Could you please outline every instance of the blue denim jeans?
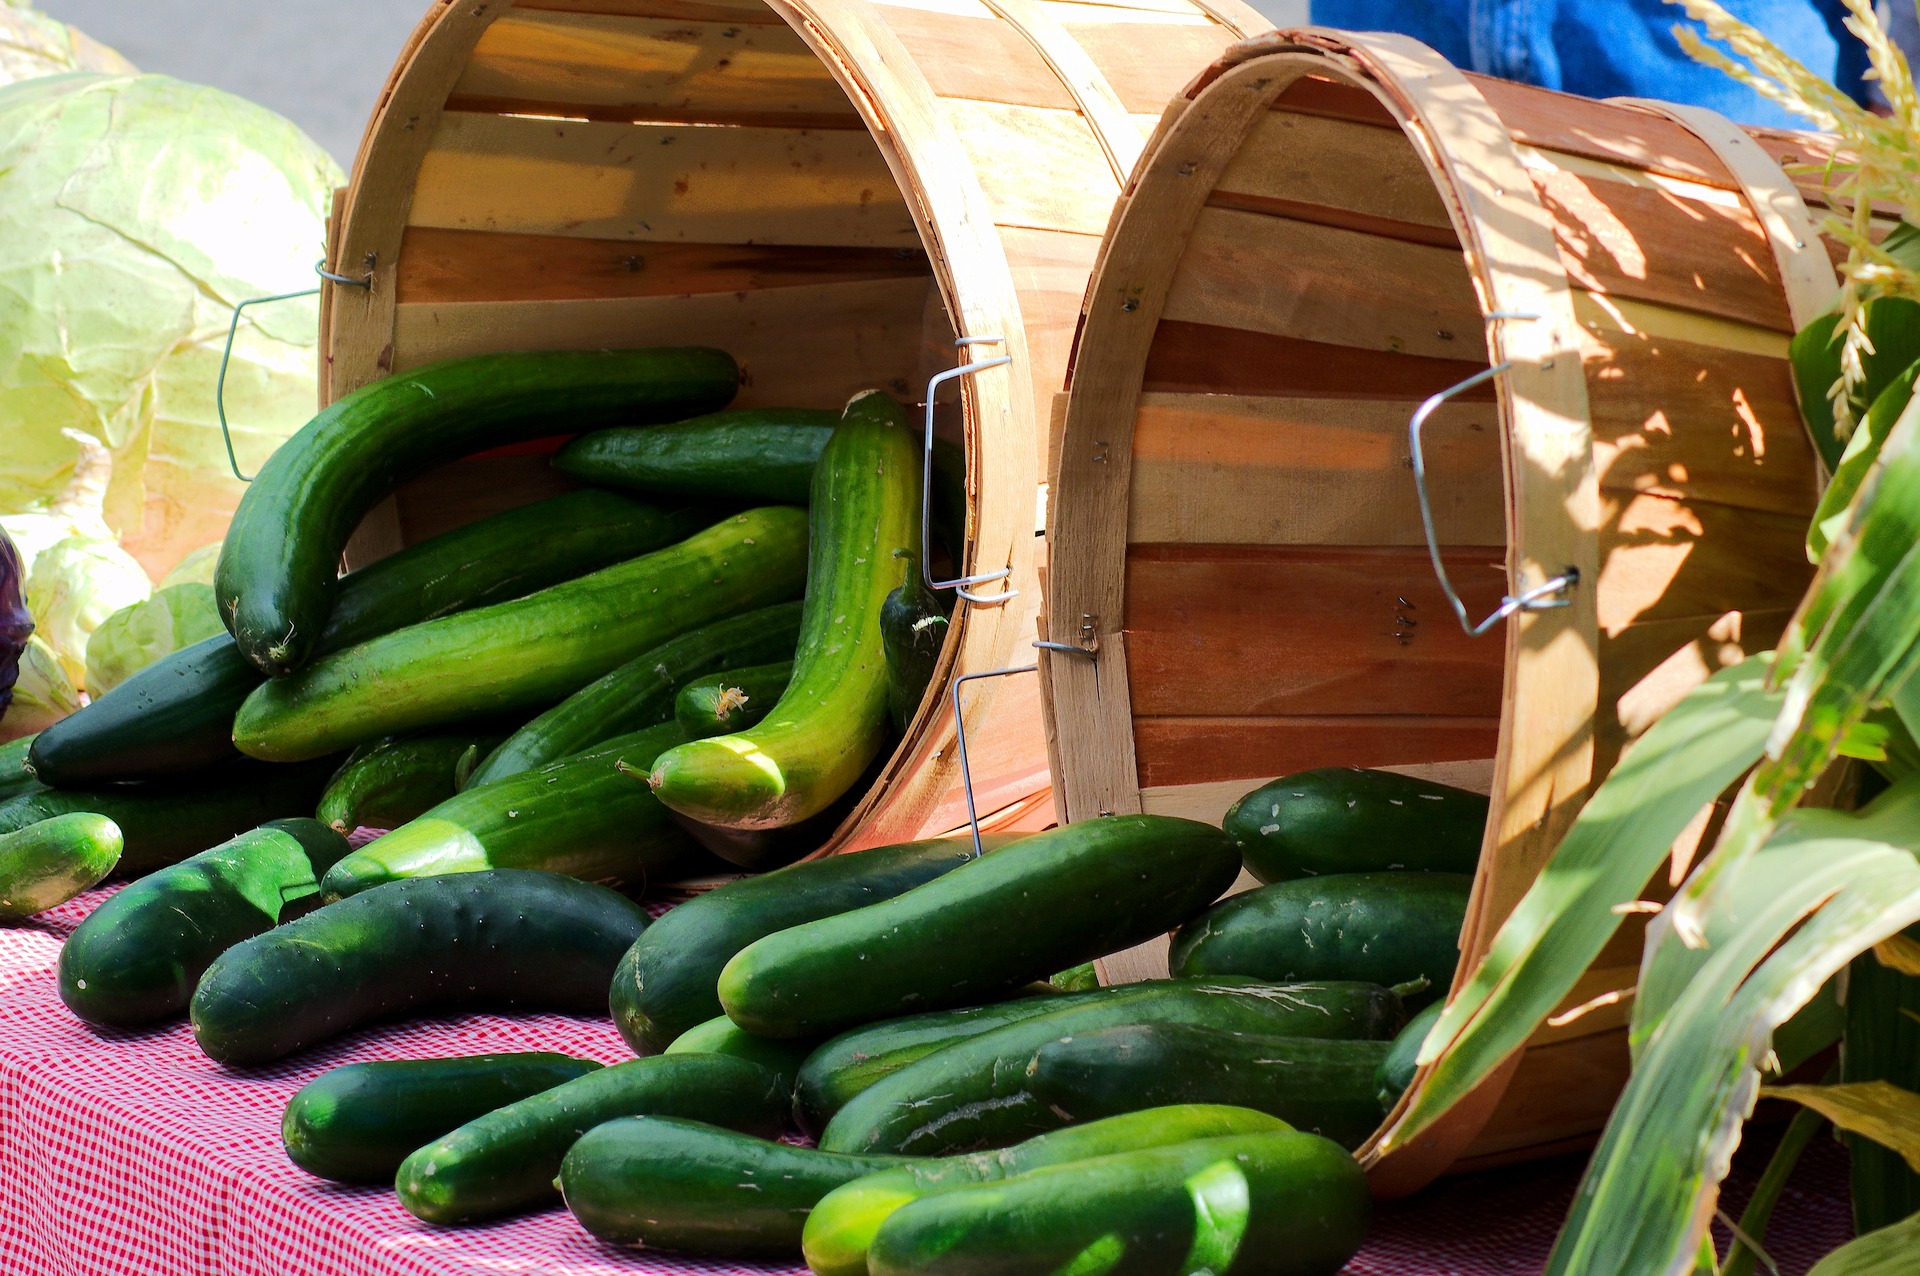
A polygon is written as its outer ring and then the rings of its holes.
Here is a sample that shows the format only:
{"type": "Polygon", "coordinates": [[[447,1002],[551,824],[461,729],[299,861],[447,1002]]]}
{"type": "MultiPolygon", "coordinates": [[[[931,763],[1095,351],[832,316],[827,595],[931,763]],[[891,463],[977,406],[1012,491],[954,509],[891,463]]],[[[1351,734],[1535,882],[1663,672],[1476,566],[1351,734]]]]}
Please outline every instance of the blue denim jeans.
{"type": "MultiPolygon", "coordinates": [[[[1397,31],[1422,40],[1464,69],[1595,97],[1644,96],[1709,107],[1743,123],[1808,128],[1807,122],[1764,99],[1718,71],[1694,62],[1675,41],[1670,28],[1687,20],[1683,10],[1662,0],[1311,0],[1314,23],[1347,29],[1397,31]]],[[[1765,33],[1790,54],[1858,99],[1864,99],[1865,48],[1840,24],[1846,12],[1838,0],[1721,0],[1728,10],[1765,33]]]]}

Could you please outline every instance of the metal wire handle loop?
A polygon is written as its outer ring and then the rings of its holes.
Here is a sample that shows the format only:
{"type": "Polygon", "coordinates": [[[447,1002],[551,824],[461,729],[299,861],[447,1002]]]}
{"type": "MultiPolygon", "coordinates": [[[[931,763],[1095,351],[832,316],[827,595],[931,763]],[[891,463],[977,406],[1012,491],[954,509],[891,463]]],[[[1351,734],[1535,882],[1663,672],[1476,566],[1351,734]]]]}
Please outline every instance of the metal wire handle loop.
{"type": "MultiPolygon", "coordinates": [[[[1011,356],[1003,356],[971,362],[937,373],[929,380],[925,398],[920,570],[927,587],[932,590],[956,589],[959,597],[973,604],[986,606],[1003,604],[1019,595],[1016,589],[993,595],[980,595],[969,592],[967,587],[1008,579],[1012,568],[936,582],[929,568],[929,555],[936,396],[939,388],[946,383],[984,370],[1011,364],[1011,356]]],[[[1004,339],[999,336],[957,338],[955,346],[962,349],[981,344],[1001,344],[1004,339]]]]}
{"type": "MultiPolygon", "coordinates": [[[[974,680],[1037,672],[1040,667],[1036,664],[976,672],[955,677],[951,685],[950,696],[956,735],[956,743],[968,813],[968,821],[976,857],[984,853],[969,762],[960,694],[963,684],[974,680]]],[[[1036,641],[1031,645],[1037,649],[1057,651],[1091,660],[1096,658],[1096,653],[1089,649],[1056,642],[1036,641]]]]}
{"type": "MultiPolygon", "coordinates": [[[[1421,431],[1432,414],[1449,400],[1510,370],[1515,365],[1510,359],[1491,366],[1424,400],[1412,415],[1409,427],[1411,464],[1426,543],[1435,576],[1463,631],[1470,637],[1482,637],[1497,624],[1517,612],[1549,610],[1571,606],[1571,599],[1565,595],[1579,583],[1579,572],[1573,565],[1541,584],[1503,598],[1499,608],[1477,624],[1470,621],[1464,602],[1458,595],[1443,564],[1427,482],[1421,431]]],[[[1487,319],[1531,319],[1537,316],[1496,312],[1487,319]]]]}
{"type": "MultiPolygon", "coordinates": [[[[234,306],[216,382],[216,407],[230,468],[236,479],[244,483],[251,483],[254,477],[241,473],[224,404],[224,387],[240,320],[245,309],[251,306],[297,299],[318,295],[322,289],[316,288],[244,300],[234,306]]],[[[323,279],[344,286],[372,288],[372,273],[360,280],[327,271],[325,259],[315,264],[315,273],[323,279]]]]}

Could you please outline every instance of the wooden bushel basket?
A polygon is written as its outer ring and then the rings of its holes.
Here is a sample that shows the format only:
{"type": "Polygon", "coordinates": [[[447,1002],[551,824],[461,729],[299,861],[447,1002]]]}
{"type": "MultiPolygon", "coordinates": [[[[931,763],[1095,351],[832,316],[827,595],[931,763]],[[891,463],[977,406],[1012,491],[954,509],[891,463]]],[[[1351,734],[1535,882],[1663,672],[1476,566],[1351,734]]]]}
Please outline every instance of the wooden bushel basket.
{"type": "MultiPolygon", "coordinates": [[[[1111,4],[1023,0],[458,0],[441,0],[417,28],[389,81],[335,212],[329,256],[334,272],[372,286],[328,285],[323,301],[324,402],[397,370],[479,352],[707,343],[733,352],[746,372],[738,404],[838,408],[854,391],[880,385],[913,404],[934,374],[971,358],[1011,357],[948,391],[942,427],[969,450],[970,574],[1005,574],[975,590],[1007,601],[961,608],[936,687],[965,672],[1001,668],[1029,657],[1039,603],[1036,514],[1048,408],[1062,378],[1083,291],[1115,196],[1167,101],[1235,39],[1271,27],[1236,0],[1118,0],[1111,4]]],[[[469,519],[561,490],[545,448],[466,459],[409,486],[365,523],[349,554],[359,563],[469,519]]],[[[877,782],[828,843],[829,850],[909,839],[965,821],[945,697],[931,695],[877,782]]],[[[980,681],[967,698],[972,765],[981,807],[1008,823],[1051,817],[1037,678],[980,681]]]]}
{"type": "MultiPolygon", "coordinates": [[[[1834,262],[1779,160],[1819,139],[1745,132],[1705,111],[1585,100],[1460,73],[1427,47],[1400,37],[1299,29],[1237,45],[1170,108],[1119,205],[1091,285],[1062,410],[1050,514],[1049,638],[1092,650],[1092,661],[1051,652],[1045,663],[1059,798],[1069,819],[1144,810],[1218,820],[1235,799],[1271,777],[1320,765],[1390,766],[1491,792],[1492,811],[1461,949],[1470,971],[1595,784],[1634,737],[1712,670],[1774,644],[1812,574],[1802,544],[1822,476],[1795,406],[1787,339],[1834,295],[1834,262]],[[1408,420],[1418,404],[1496,365],[1504,368],[1437,407],[1422,435],[1439,554],[1474,623],[1529,590],[1548,603],[1469,638],[1435,579],[1412,475],[1408,420]]],[[[1362,1149],[1378,1192],[1406,1192],[1444,1171],[1578,1147],[1600,1128],[1628,1069],[1624,1030],[1642,935],[1630,924],[1585,978],[1520,1059],[1413,1144],[1362,1149]]],[[[1163,944],[1110,960],[1110,980],[1165,973],[1163,944]]]]}

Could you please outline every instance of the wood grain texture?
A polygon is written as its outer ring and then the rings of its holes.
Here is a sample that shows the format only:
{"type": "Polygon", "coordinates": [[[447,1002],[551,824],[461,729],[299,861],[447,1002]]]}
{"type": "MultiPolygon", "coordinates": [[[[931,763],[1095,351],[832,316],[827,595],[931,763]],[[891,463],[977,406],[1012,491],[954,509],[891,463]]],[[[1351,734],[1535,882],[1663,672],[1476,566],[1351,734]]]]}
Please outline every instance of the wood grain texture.
{"type": "Polygon", "coordinates": [[[900,6],[888,6],[880,11],[885,22],[922,70],[932,91],[941,98],[959,98],[1059,110],[1075,110],[1075,98],[1053,72],[1037,48],[1014,27],[980,3],[977,18],[900,6]]]}
{"type": "Polygon", "coordinates": [[[515,10],[596,15],[614,15],[647,18],[664,18],[695,22],[722,21],[763,25],[782,24],[780,18],[760,0],[514,0],[515,10]]]}
{"type": "MultiPolygon", "coordinates": [[[[1188,321],[1164,320],[1156,327],[1143,369],[1145,390],[1172,393],[1215,393],[1253,397],[1300,396],[1418,402],[1485,369],[1485,362],[1380,351],[1188,321]]],[[[1459,397],[1468,401],[1492,401],[1496,391],[1484,383],[1459,397]]]]}
{"type": "MultiPolygon", "coordinates": [[[[1449,242],[1456,244],[1449,212],[1419,156],[1396,127],[1390,133],[1376,125],[1276,109],[1258,119],[1215,187],[1216,202],[1223,193],[1256,196],[1359,213],[1445,232],[1449,242]],[[1365,156],[1366,163],[1355,163],[1355,156],[1365,156]]],[[[1299,81],[1281,100],[1299,89],[1299,81]]]]}
{"type": "Polygon", "coordinates": [[[944,104],[947,117],[992,206],[996,224],[1099,235],[1104,230],[1120,185],[1105,155],[1078,112],[955,99],[944,104]]]}
{"type": "Polygon", "coordinates": [[[1136,717],[1135,745],[1143,794],[1154,788],[1237,780],[1245,792],[1263,778],[1324,766],[1380,767],[1385,765],[1474,759],[1489,756],[1497,744],[1499,716],[1447,718],[1377,714],[1337,716],[1250,716],[1136,717]]]}

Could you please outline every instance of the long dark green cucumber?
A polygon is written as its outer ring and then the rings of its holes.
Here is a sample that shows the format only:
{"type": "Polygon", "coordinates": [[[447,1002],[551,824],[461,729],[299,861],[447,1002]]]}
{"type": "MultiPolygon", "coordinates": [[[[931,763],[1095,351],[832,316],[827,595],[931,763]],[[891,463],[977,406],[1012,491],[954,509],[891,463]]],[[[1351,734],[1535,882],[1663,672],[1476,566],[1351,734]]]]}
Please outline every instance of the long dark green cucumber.
{"type": "Polygon", "coordinates": [[[719,618],[793,598],[804,588],[807,515],[789,507],[765,507],[734,516],[678,544],[511,602],[458,613],[372,639],[256,688],[234,718],[234,744],[253,756],[277,760],[311,757],[393,734],[549,705],[666,639],[719,618]]]}
{"type": "Polygon", "coordinates": [[[802,605],[793,601],[747,612],[683,633],[633,658],[577,691],[512,734],[480,763],[467,780],[466,788],[488,784],[589,749],[612,738],[672,720],[676,691],[690,679],[790,655],[799,636],[802,605]]]}
{"type": "Polygon", "coordinates": [[[348,538],[370,509],[403,482],[469,453],[563,431],[676,419],[725,405],[738,387],[738,368],[725,352],[696,347],[645,350],[542,352],[486,355],[434,364],[362,387],[321,412],[275,452],[247,489],[233,517],[214,576],[220,615],[248,660],[267,675],[287,673],[305,664],[335,604],[336,567],[348,538]]]}
{"type": "Polygon", "coordinates": [[[553,458],[554,468],[581,481],[660,495],[806,504],[815,466],[841,414],[830,410],[786,408],[731,409],[663,425],[609,428],[585,434],[569,442],[553,458]]]}
{"type": "Polygon", "coordinates": [[[205,1054],[219,1063],[242,1065],[274,1060],[383,1016],[485,1005],[597,1014],[617,959],[647,925],[641,907],[610,890],[556,874],[501,870],[398,882],[340,901],[226,950],[203,975],[190,1006],[195,1037],[205,1054]]]}
{"type": "Polygon", "coordinates": [[[868,1249],[881,1224],[897,1209],[924,1196],[981,1183],[999,1181],[1051,1165],[1066,1164],[1127,1151],[1182,1143],[1195,1139],[1289,1130],[1287,1123],[1268,1114],[1231,1106],[1192,1104],[1129,1113],[1034,1137],[1006,1149],[927,1160],[916,1159],[837,1188],[817,1203],[807,1218],[803,1238],[804,1257],[815,1276],[866,1276],[868,1249]]]}
{"type": "Polygon", "coordinates": [[[1051,1013],[1107,995],[1096,989],[1073,994],[1024,996],[984,1006],[933,1012],[863,1025],[837,1035],[814,1049],[807,1057],[795,1080],[795,1112],[797,1124],[808,1134],[818,1136],[841,1107],[870,1085],[910,1064],[960,1040],[981,1035],[1005,1025],[1051,1013]]]}
{"type": "Polygon", "coordinates": [[[689,742],[659,758],[648,780],[666,805],[695,820],[728,828],[765,829],[795,825],[827,808],[850,789],[876,757],[886,737],[886,672],[878,622],[882,604],[904,575],[890,551],[913,536],[919,508],[918,454],[899,403],[881,391],[857,395],[848,405],[815,470],[809,515],[811,540],[804,615],[791,683],[767,719],[745,732],[689,742]]]}
{"type": "Polygon", "coordinates": [[[124,845],[115,875],[132,879],[180,861],[268,821],[311,814],[335,762],[329,758],[291,766],[275,766],[239,759],[214,766],[195,776],[169,782],[42,790],[0,802],[0,833],[11,832],[56,816],[83,811],[105,816],[120,827],[124,845]]]}
{"type": "Polygon", "coordinates": [[[45,787],[29,765],[29,752],[38,735],[26,735],[0,746],[0,801],[45,787]]]}
{"type": "Polygon", "coordinates": [[[1219,828],[1165,816],[1130,815],[1086,821],[1029,837],[898,898],[851,913],[803,924],[762,939],[733,958],[719,977],[719,996],[728,1016],[753,1032],[776,1037],[820,1036],[862,1023],[907,1013],[980,1002],[1063,968],[1130,947],[1184,923],[1224,892],[1240,871],[1240,854],[1219,828]]]}
{"type": "Polygon", "coordinates": [[[1169,966],[1175,976],[1239,975],[1279,982],[1326,979],[1354,979],[1394,986],[1427,979],[1430,999],[1450,987],[1459,957],[1458,945],[1473,881],[1469,875],[1439,873],[1378,872],[1329,875],[1285,881],[1227,898],[1181,928],[1174,937],[1169,966]]]}
{"type": "Polygon", "coordinates": [[[776,931],[890,899],[945,874],[974,858],[970,840],[942,839],[875,848],[794,865],[763,876],[730,883],[676,907],[656,922],[623,958],[613,980],[610,1002],[615,1025],[635,1051],[657,1054],[682,1033],[723,1013],[716,989],[721,970],[743,948],[776,931]]]}
{"type": "Polygon", "coordinates": [[[1333,1276],[1360,1250],[1371,1205],[1364,1174],[1350,1155],[1328,1140],[1306,1133],[1276,1131],[1196,1140],[1038,1169],[1010,1179],[930,1195],[897,1209],[879,1228],[868,1253],[871,1276],[1053,1276],[1065,1272],[1142,1276],[1206,1272],[1219,1276],[1333,1276]]]}
{"type": "Polygon", "coordinates": [[[1407,1024],[1394,1038],[1386,1055],[1380,1062],[1375,1075],[1375,1095],[1380,1113],[1383,1117],[1394,1108],[1413,1081],[1418,1069],[1418,1056],[1427,1036],[1445,1008],[1445,1001],[1441,1000],[1432,1003],[1408,1020],[1407,1024]]]}
{"type": "Polygon", "coordinates": [[[698,678],[684,685],[675,696],[674,717],[690,739],[702,739],[746,729],[762,721],[772,709],[790,681],[794,662],[788,660],[769,664],[740,668],[698,678]]]}
{"type": "Polygon", "coordinates": [[[779,1076],[786,1091],[791,1092],[798,1071],[808,1052],[808,1044],[778,1041],[749,1034],[722,1015],[679,1035],[662,1053],[667,1054],[721,1054],[741,1058],[765,1067],[779,1076]]]}
{"type": "Polygon", "coordinates": [[[1077,1034],[1041,1046],[1027,1068],[1034,1095],[1078,1122],[1174,1104],[1209,1103],[1251,1108],[1277,1116],[1298,1129],[1320,1134],[1350,1149],[1360,1146],[1379,1126],[1375,1072],[1392,1047],[1385,1041],[1324,1040],[1227,1032],[1199,1025],[1148,1023],[1077,1034]]]}
{"type": "MultiPolygon", "coordinates": [[[[321,656],[405,626],[518,597],[661,548],[697,531],[703,522],[691,511],[669,510],[603,491],[581,491],[522,506],[422,541],[340,578],[337,601],[313,652],[321,656]]],[[[34,747],[33,765],[51,783],[66,785],[165,777],[190,772],[236,756],[232,735],[234,714],[264,676],[243,657],[229,635],[220,635],[170,654],[41,734],[34,747]]]]}
{"type": "Polygon", "coordinates": [[[78,812],[61,815],[0,835],[0,922],[30,917],[73,899],[105,878],[122,856],[122,832],[110,818],[95,814],[78,812]]]}
{"type": "Polygon", "coordinates": [[[101,1025],[126,1026],[147,1023],[184,1013],[201,976],[224,950],[270,929],[318,892],[319,877],[349,850],[346,839],[312,819],[275,820],[147,876],[114,894],[82,922],[63,945],[58,962],[59,995],[79,1018],[101,1025]]]}
{"type": "Polygon", "coordinates": [[[902,732],[919,707],[931,686],[950,626],[951,601],[941,599],[927,588],[915,554],[907,549],[895,549],[895,554],[908,564],[904,584],[889,594],[882,608],[880,624],[888,679],[889,716],[896,730],[902,732]]]}
{"type": "Polygon", "coordinates": [[[646,787],[621,772],[622,765],[641,770],[662,750],[684,739],[676,724],[669,723],[608,741],[597,749],[486,786],[466,789],[342,860],[327,874],[322,886],[329,899],[351,895],[398,880],[498,869],[538,869],[611,885],[638,886],[699,852],[646,787]]]}
{"type": "Polygon", "coordinates": [[[1222,825],[1240,848],[1248,870],[1265,883],[1324,874],[1402,870],[1472,874],[1476,870],[1490,802],[1483,795],[1390,772],[1350,768],[1322,768],[1281,777],[1243,796],[1229,811],[1222,825]]]}
{"type": "Polygon", "coordinates": [[[478,1117],[601,1069],[596,1061],[550,1052],[529,1052],[436,1059],[379,1061],[344,1065],[327,1071],[295,1092],[284,1111],[281,1128],[283,1143],[290,1161],[317,1177],[350,1184],[389,1186],[407,1155],[478,1117]]]}
{"type": "Polygon", "coordinates": [[[557,1196],[554,1180],[570,1147],[592,1128],[625,1116],[677,1116],[772,1139],[785,1128],[788,1096],[776,1073],[741,1058],[719,1055],[678,1054],[628,1061],[592,1073],[474,1119],[409,1155],[394,1179],[400,1204],[417,1217],[436,1223],[467,1222],[542,1206],[557,1196]]]}
{"type": "Polygon", "coordinates": [[[358,827],[392,829],[403,825],[458,793],[457,773],[463,760],[474,750],[488,751],[504,739],[504,732],[455,731],[382,740],[356,751],[330,781],[318,804],[316,818],[345,834],[358,827]]]}
{"type": "Polygon", "coordinates": [[[851,1099],[830,1121],[819,1142],[826,1150],[937,1155],[1003,1146],[1067,1123],[1033,1094],[1025,1068],[1042,1046],[1064,1037],[1138,1023],[1191,1023],[1233,1031],[1331,1039],[1388,1039],[1404,1019],[1398,999],[1387,988],[1357,983],[1272,985],[1249,980],[1223,979],[1202,981],[1172,980],[1110,988],[1092,1000],[953,1043],[878,1081],[851,1099]]]}

